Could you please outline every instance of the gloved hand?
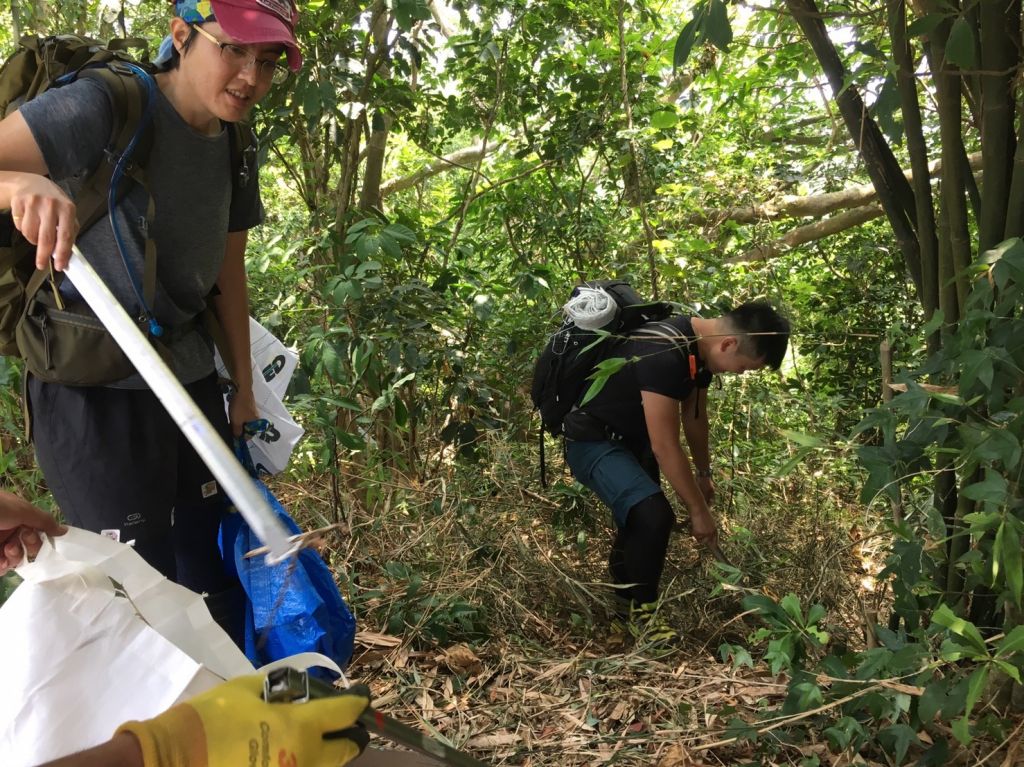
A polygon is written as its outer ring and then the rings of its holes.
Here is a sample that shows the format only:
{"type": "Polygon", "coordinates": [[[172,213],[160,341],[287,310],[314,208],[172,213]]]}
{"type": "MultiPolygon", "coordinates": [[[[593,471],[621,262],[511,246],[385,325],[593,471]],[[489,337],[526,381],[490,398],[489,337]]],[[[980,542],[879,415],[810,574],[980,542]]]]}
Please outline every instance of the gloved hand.
{"type": "Polygon", "coordinates": [[[355,685],[337,695],[299,703],[266,703],[262,697],[264,677],[255,675],[236,678],[171,709],[151,720],[125,723],[116,732],[133,734],[140,743],[145,767],[242,767],[253,764],[277,767],[337,767],[360,755],[368,740],[368,732],[355,721],[369,704],[370,694],[366,685],[355,685]],[[322,735],[331,732],[331,739],[325,740],[322,735]]]}

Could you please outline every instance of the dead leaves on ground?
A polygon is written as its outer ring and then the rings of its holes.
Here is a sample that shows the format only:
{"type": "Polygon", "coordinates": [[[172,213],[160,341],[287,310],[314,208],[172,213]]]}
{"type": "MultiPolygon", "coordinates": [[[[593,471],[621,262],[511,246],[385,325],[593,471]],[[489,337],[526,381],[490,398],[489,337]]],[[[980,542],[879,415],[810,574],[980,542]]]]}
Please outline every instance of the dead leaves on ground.
{"type": "Polygon", "coordinates": [[[721,738],[724,722],[714,713],[726,705],[753,722],[757,707],[769,700],[780,701],[785,693],[785,681],[761,676],[747,670],[734,675],[709,657],[702,661],[692,659],[676,667],[634,655],[609,655],[602,649],[561,658],[534,659],[509,643],[492,642],[476,648],[461,643],[438,651],[412,652],[405,646],[387,648],[387,638],[378,634],[363,645],[371,647],[353,662],[352,672],[372,688],[379,708],[421,729],[444,737],[454,746],[494,764],[538,765],[558,763],[561,767],[587,767],[607,764],[670,767],[701,767],[719,760],[701,761],[699,745],[721,738]]]}

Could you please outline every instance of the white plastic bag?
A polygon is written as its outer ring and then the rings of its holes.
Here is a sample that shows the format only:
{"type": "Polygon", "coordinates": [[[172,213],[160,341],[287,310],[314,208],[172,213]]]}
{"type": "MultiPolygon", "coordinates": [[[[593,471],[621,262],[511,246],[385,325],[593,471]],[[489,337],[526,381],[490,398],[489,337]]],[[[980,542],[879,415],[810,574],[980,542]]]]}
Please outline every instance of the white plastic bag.
{"type": "MultiPolygon", "coordinates": [[[[3,680],[0,698],[0,766],[31,767],[106,742],[123,721],[149,719],[233,676],[255,673],[249,661],[212,619],[200,595],[171,582],[146,563],[130,546],[72,527],[66,534],[45,542],[35,561],[16,569],[24,581],[0,609],[0,671],[3,680]]],[[[421,755],[371,747],[353,763],[365,767],[430,767],[437,763],[421,755]]],[[[261,671],[283,664],[302,669],[315,665],[341,672],[326,656],[308,653],[282,660],[261,671]]]]}
{"type": "MultiPolygon", "coordinates": [[[[271,422],[271,429],[251,439],[247,443],[256,468],[262,472],[273,474],[283,471],[287,466],[295,446],[305,431],[291,417],[283,403],[289,381],[298,364],[298,355],[250,316],[250,355],[253,379],[253,392],[259,415],[271,422]]],[[[218,350],[214,356],[218,372],[222,376],[227,377],[228,373],[218,350]]]]}
{"type": "Polygon", "coordinates": [[[28,767],[105,742],[123,721],[151,717],[229,677],[254,672],[250,663],[210,616],[201,596],[165,579],[130,547],[76,528],[44,545],[35,561],[16,569],[24,581],[0,609],[0,647],[4,694],[0,696],[0,749],[4,767],[28,767]]]}

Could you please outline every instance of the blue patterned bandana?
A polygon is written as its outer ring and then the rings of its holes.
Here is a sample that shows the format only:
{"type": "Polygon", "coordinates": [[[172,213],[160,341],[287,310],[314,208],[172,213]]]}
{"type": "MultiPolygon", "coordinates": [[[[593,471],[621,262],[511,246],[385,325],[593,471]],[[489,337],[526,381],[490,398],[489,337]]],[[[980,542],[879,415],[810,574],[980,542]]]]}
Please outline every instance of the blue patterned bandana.
{"type": "MultiPolygon", "coordinates": [[[[174,14],[188,23],[201,23],[216,20],[209,0],[177,0],[174,4],[174,14]]],[[[173,43],[172,37],[168,35],[162,40],[153,64],[158,67],[162,67],[172,59],[173,43]]]]}
{"type": "Polygon", "coordinates": [[[177,0],[174,4],[175,10],[175,15],[181,18],[188,23],[202,23],[206,21],[214,20],[215,16],[211,4],[208,0],[177,0]]]}

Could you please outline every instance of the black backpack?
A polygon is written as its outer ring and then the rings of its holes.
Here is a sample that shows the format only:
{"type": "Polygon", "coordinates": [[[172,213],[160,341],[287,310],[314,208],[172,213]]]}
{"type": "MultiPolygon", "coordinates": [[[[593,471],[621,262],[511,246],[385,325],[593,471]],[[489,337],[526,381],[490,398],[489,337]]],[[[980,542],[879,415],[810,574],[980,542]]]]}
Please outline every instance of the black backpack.
{"type": "Polygon", "coordinates": [[[613,319],[598,330],[587,330],[579,327],[568,318],[550,338],[534,366],[531,389],[531,399],[541,418],[540,440],[542,484],[546,486],[544,455],[544,432],[557,436],[563,434],[563,421],[583,397],[588,386],[588,378],[602,361],[607,359],[626,334],[651,321],[663,320],[672,314],[672,305],[665,302],[647,302],[627,282],[620,280],[593,280],[573,289],[570,299],[578,296],[582,287],[601,288],[611,296],[617,306],[613,319]]]}

